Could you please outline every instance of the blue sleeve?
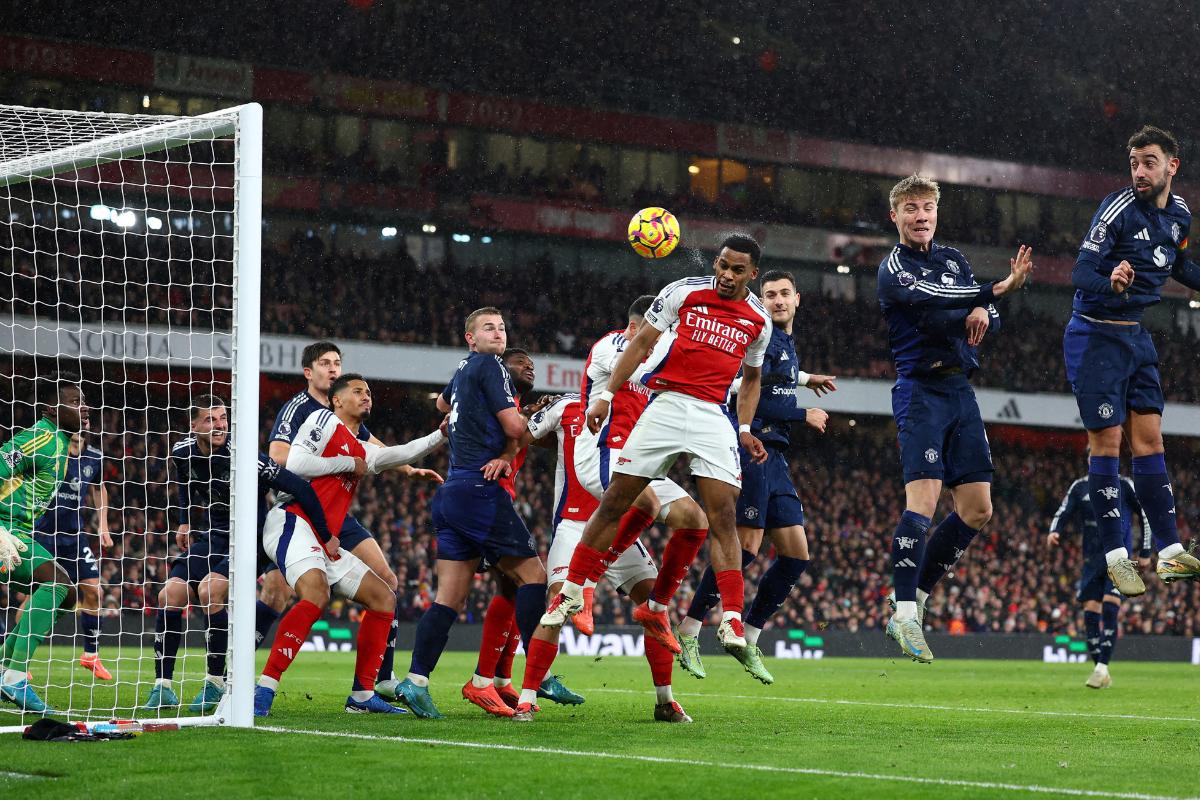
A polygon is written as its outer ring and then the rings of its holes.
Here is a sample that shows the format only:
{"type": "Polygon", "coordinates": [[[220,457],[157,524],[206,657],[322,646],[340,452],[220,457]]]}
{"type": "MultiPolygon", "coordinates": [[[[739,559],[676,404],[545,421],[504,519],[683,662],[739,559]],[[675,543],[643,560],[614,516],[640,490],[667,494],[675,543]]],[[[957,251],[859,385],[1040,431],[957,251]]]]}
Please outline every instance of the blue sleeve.
{"type": "Polygon", "coordinates": [[[776,421],[792,421],[803,422],[806,418],[806,409],[798,406],[798,398],[793,394],[777,394],[765,388],[761,393],[755,416],[776,421]]]}
{"type": "Polygon", "coordinates": [[[994,299],[993,289],[994,283],[972,286],[943,286],[927,281],[917,279],[915,275],[902,269],[892,272],[886,261],[879,270],[878,285],[879,298],[884,304],[903,305],[924,309],[969,309],[990,304],[994,299]]]}
{"type": "Polygon", "coordinates": [[[1121,234],[1123,215],[1119,212],[1111,222],[1104,221],[1102,217],[1110,212],[1114,204],[1107,199],[1094,215],[1088,233],[1080,247],[1078,257],[1071,274],[1072,284],[1076,289],[1098,295],[1109,295],[1113,293],[1110,278],[1112,269],[1104,267],[1121,234]]]}
{"type": "Polygon", "coordinates": [[[191,498],[190,489],[190,471],[187,459],[178,457],[173,454],[170,458],[174,473],[174,479],[177,489],[177,504],[175,508],[175,526],[184,525],[190,525],[191,498]]]}
{"type": "Polygon", "coordinates": [[[1178,251],[1171,275],[1176,281],[1195,291],[1200,291],[1200,265],[1185,256],[1183,251],[1178,251]]]}
{"type": "Polygon", "coordinates": [[[491,414],[496,415],[509,408],[516,408],[516,404],[510,376],[499,357],[489,360],[483,360],[477,373],[478,379],[488,410],[491,414]]]}
{"type": "Polygon", "coordinates": [[[449,381],[441,394],[442,399],[448,404],[451,404],[452,392],[453,380],[449,381]]]}
{"type": "Polygon", "coordinates": [[[964,338],[966,334],[965,319],[971,311],[967,309],[933,309],[922,316],[918,328],[924,331],[938,334],[944,338],[964,338]]]}
{"type": "Polygon", "coordinates": [[[989,315],[990,324],[989,327],[989,333],[998,333],[1002,326],[1001,317],[994,304],[989,304],[986,308],[989,315]]]}
{"type": "Polygon", "coordinates": [[[313,524],[314,530],[322,543],[328,542],[332,537],[329,531],[323,508],[309,482],[297,475],[281,467],[278,472],[270,483],[271,488],[291,495],[301,507],[307,517],[313,524]]]}

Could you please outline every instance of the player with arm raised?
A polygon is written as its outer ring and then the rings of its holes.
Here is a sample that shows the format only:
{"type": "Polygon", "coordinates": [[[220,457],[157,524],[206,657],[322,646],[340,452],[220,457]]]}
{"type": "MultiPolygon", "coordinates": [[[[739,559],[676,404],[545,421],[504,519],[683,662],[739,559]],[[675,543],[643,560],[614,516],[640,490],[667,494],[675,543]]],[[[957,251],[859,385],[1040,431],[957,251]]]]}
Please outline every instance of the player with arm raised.
{"type": "Polygon", "coordinates": [[[906,508],[892,538],[895,609],[886,630],[912,660],[928,663],[934,659],[923,636],[924,601],[935,585],[952,567],[991,516],[992,461],[983,423],[969,377],[979,366],[977,349],[987,330],[998,330],[1000,320],[992,300],[1022,287],[1032,268],[1032,251],[1023,245],[1011,263],[1011,274],[1001,281],[978,285],[965,257],[957,250],[934,243],[940,193],[936,182],[914,174],[896,184],[890,192],[891,219],[897,227],[899,242],[878,268],[878,297],[889,331],[889,341],[898,377],[891,394],[905,484],[906,508]],[[944,484],[951,488],[955,509],[935,530],[926,547],[926,536],[944,484]]]}
{"type": "MultiPolygon", "coordinates": [[[[567,578],[541,621],[544,627],[558,627],[582,608],[582,587],[615,540],[621,518],[651,481],[664,477],[679,455],[687,454],[712,534],[710,551],[724,610],[717,637],[728,651],[746,648],[741,613],[745,596],[734,513],[742,479],[737,449],[740,441],[758,463],[767,459],[766,450],[749,431],[760,394],[761,365],[771,334],[770,315],[747,285],[757,277],[761,249],[753,237],[734,233],[723,240],[713,264],[714,276],[682,279],[665,287],[644,315],[646,322],[618,359],[607,385],[586,410],[586,425],[595,434],[608,417],[614,396],[645,360],[664,332],[671,330],[669,346],[660,348],[661,356],[643,375],[640,381],[656,395],[636,423],[613,468],[611,480],[572,557],[567,578]],[[724,406],[739,366],[744,371],[736,429],[727,415],[724,406]]],[[[676,654],[681,650],[671,630],[666,608],[674,593],[661,591],[675,579],[676,572],[664,554],[664,565],[650,599],[634,611],[647,633],[676,654]]]]}
{"type": "MultiPolygon", "coordinates": [[[[318,530],[299,503],[287,498],[268,512],[263,534],[263,547],[300,599],[281,621],[268,660],[254,692],[254,715],[269,716],[282,673],[291,665],[333,591],[366,607],[358,633],[355,677],[344,710],[355,713],[402,713],[374,693],[374,686],[395,612],[395,594],[367,564],[332,538],[321,541],[318,530]]],[[[446,440],[440,430],[405,445],[380,447],[360,439],[360,428],[373,409],[370,387],[360,375],[346,373],[332,383],[329,392],[332,408],[315,411],[300,427],[288,455],[287,470],[312,481],[312,487],[321,502],[328,531],[340,530],[362,475],[396,469],[424,457],[446,440]]]]}
{"type": "MultiPolygon", "coordinates": [[[[333,342],[320,341],[305,346],[301,356],[306,388],[291,398],[278,413],[269,439],[268,454],[278,464],[285,465],[291,447],[299,428],[313,412],[330,407],[329,390],[332,384],[342,373],[341,349],[333,342]]],[[[354,553],[385,581],[393,592],[397,590],[397,580],[377,542],[353,515],[347,514],[338,535],[342,546],[354,553]]],[[[292,590],[272,566],[263,575],[263,584],[256,610],[256,639],[260,642],[266,639],[270,629],[292,596],[292,590]]],[[[393,624],[375,690],[388,700],[394,700],[397,682],[392,674],[395,628],[393,624]]],[[[405,466],[397,471],[409,477],[440,482],[440,477],[435,471],[405,466]]],[[[358,437],[377,446],[383,446],[382,442],[373,436],[364,423],[358,427],[358,437]]]]}
{"type": "MultiPolygon", "coordinates": [[[[1083,606],[1086,635],[1094,669],[1085,684],[1088,688],[1099,689],[1111,687],[1111,681],[1108,669],[1117,636],[1121,598],[1107,575],[1107,565],[1095,515],[1093,515],[1087,476],[1073,482],[1052,519],[1046,539],[1048,547],[1057,547],[1068,524],[1073,521],[1082,535],[1083,563],[1077,598],[1083,606]]],[[[1135,488],[1130,478],[1121,476],[1122,489],[1120,509],[1125,547],[1131,547],[1132,518],[1135,512],[1141,518],[1141,533],[1139,537],[1139,558],[1148,560],[1151,554],[1152,535],[1146,516],[1137,501],[1135,488]]]]}
{"type": "MultiPolygon", "coordinates": [[[[775,681],[764,665],[757,642],[763,626],[779,610],[809,564],[809,550],[804,525],[804,510],[791,477],[785,455],[790,443],[790,424],[802,421],[823,434],[829,414],[821,409],[799,407],[801,387],[811,388],[817,395],[836,390],[836,377],[802,372],[792,333],[799,302],[794,276],[787,271],[769,270],[761,278],[762,301],[771,314],[773,328],[763,365],[762,390],[751,431],[766,447],[768,460],[758,465],[744,448],[739,448],[743,485],[736,509],[743,570],[755,559],[765,535],[775,548],[776,558],[760,579],[758,591],[744,621],[748,647],[740,651],[746,671],[766,685],[775,681]]],[[[708,567],[698,585],[686,618],[679,624],[680,666],[698,678],[707,677],[699,653],[698,635],[704,619],[720,599],[712,566],[708,567]]]]}
{"type": "MultiPolygon", "coordinates": [[[[429,692],[429,679],[446,645],[450,628],[465,604],[479,560],[484,557],[516,583],[515,614],[527,654],[525,687],[532,667],[551,664],[558,648],[530,642],[539,617],[545,609],[545,572],[534,540],[513,506],[511,495],[495,480],[510,468],[505,456],[513,440],[519,440],[527,424],[517,408],[511,378],[500,357],[507,347],[507,332],[500,310],[489,306],[473,311],[465,321],[465,338],[471,350],[452,377],[448,399],[439,395],[438,410],[449,413],[450,469],[446,481],[433,497],[431,512],[437,535],[437,595],[418,623],[409,672],[396,690],[401,700],[421,718],[441,718],[429,692]]],[[[531,720],[540,681],[531,689],[523,688],[514,719],[531,720]]]]}
{"type": "Polygon", "coordinates": [[[67,474],[49,509],[36,523],[36,538],[65,570],[77,589],[79,618],[83,639],[83,651],[79,663],[101,680],[112,680],[112,675],[104,666],[99,656],[100,611],[101,605],[98,557],[93,552],[88,537],[85,517],[89,496],[96,515],[96,529],[100,546],[98,553],[114,545],[108,527],[108,495],[103,480],[103,458],[100,450],[86,443],[84,431],[71,435],[67,474]]]}
{"type": "Polygon", "coordinates": [[[227,609],[229,564],[231,451],[228,443],[229,419],[225,401],[213,395],[202,395],[192,401],[190,435],[173,445],[171,454],[172,482],[177,491],[175,544],[183,551],[172,563],[168,579],[159,594],[155,636],[155,680],[144,709],[174,708],[180,704],[172,685],[178,650],[184,634],[183,616],[189,605],[197,602],[206,613],[206,673],[202,689],[188,707],[195,712],[213,711],[225,691],[224,678],[228,645],[228,618],[227,609]],[[206,510],[195,514],[195,508],[206,510]]]}
{"type": "Polygon", "coordinates": [[[77,378],[59,372],[35,381],[35,398],[42,412],[37,424],[18,432],[0,448],[0,583],[5,583],[10,593],[15,591],[30,595],[20,620],[4,639],[0,669],[0,698],[32,713],[53,712],[28,683],[27,675],[32,654],[49,633],[58,614],[73,609],[77,598],[73,583],[51,554],[34,540],[34,524],[50,504],[67,473],[71,435],[80,432],[88,423],[89,411],[77,378]]]}
{"type": "Polygon", "coordinates": [[[1072,315],[1063,335],[1066,369],[1087,435],[1090,452],[1088,486],[1111,581],[1121,594],[1132,598],[1145,592],[1145,585],[1124,543],[1120,511],[1119,455],[1123,434],[1130,444],[1134,487],[1159,549],[1157,572],[1166,583],[1200,577],[1200,561],[1181,545],[1176,528],[1176,504],[1166,464],[1161,425],[1164,402],[1156,352],[1150,332],[1139,323],[1146,309],[1159,302],[1168,277],[1194,290],[1200,290],[1200,265],[1185,255],[1191,218],[1186,201],[1171,192],[1172,180],[1179,167],[1178,144],[1169,132],[1146,125],[1127,142],[1132,186],[1105,197],[1080,248],[1072,276],[1075,292],[1072,315]]]}

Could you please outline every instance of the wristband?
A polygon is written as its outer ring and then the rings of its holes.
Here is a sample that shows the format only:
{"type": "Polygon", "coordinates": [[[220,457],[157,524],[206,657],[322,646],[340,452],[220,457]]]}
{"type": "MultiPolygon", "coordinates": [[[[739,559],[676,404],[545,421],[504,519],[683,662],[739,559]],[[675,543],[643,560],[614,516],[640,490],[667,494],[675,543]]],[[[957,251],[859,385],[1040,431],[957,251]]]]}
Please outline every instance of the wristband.
{"type": "Polygon", "coordinates": [[[747,424],[740,424],[738,430],[739,434],[744,433],[751,433],[751,425],[747,424]]]}
{"type": "Polygon", "coordinates": [[[803,371],[799,371],[797,377],[797,381],[800,386],[807,387],[809,380],[811,380],[811,375],[808,373],[803,371]]]}
{"type": "Polygon", "coordinates": [[[598,397],[599,400],[610,403],[612,402],[614,396],[612,392],[606,389],[601,391],[598,397]]]}

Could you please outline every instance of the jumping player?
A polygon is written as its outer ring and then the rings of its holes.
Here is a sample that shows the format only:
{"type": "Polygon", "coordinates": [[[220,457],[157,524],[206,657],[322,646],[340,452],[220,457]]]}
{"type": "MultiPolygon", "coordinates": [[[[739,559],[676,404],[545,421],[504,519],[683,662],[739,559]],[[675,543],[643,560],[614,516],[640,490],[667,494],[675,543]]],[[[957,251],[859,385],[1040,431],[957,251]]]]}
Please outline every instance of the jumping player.
{"type": "MultiPolygon", "coordinates": [[[[781,607],[809,564],[809,550],[804,525],[804,509],[792,480],[785,454],[790,444],[790,429],[792,422],[803,422],[823,434],[829,414],[821,409],[799,407],[799,388],[811,388],[818,396],[837,389],[835,376],[811,374],[801,371],[792,332],[799,303],[794,277],[788,271],[770,270],[761,279],[762,301],[771,314],[773,329],[763,366],[762,391],[751,430],[767,449],[768,461],[757,465],[747,450],[739,448],[743,481],[737,507],[737,519],[743,569],[756,558],[765,534],[775,549],[776,558],[763,575],[745,621],[747,643],[742,664],[749,674],[768,685],[775,680],[762,662],[762,650],[756,645],[762,629],[781,607]]],[[[685,619],[679,624],[680,666],[698,678],[707,677],[699,653],[698,635],[704,619],[719,600],[713,568],[707,568],[698,586],[685,619]]]]}
{"type": "Polygon", "coordinates": [[[1144,593],[1145,585],[1124,543],[1120,509],[1119,455],[1123,434],[1132,450],[1132,473],[1134,488],[1159,548],[1157,571],[1165,583],[1200,577],[1200,561],[1180,544],[1176,526],[1176,506],[1160,428],[1164,404],[1156,351],[1150,333],[1139,322],[1146,309],[1159,302],[1168,277],[1194,290],[1200,290],[1200,265],[1186,256],[1191,214],[1186,201],[1171,192],[1172,180],[1180,165],[1177,140],[1168,132],[1147,124],[1128,140],[1128,161],[1133,185],[1105,197],[1079,250],[1072,276],[1075,292],[1072,315],[1063,335],[1066,369],[1088,437],[1090,451],[1088,485],[1110,578],[1119,593],[1130,598],[1144,593]]]}
{"type": "Polygon", "coordinates": [[[924,602],[936,583],[948,572],[992,515],[990,487],[993,469],[986,433],[969,377],[979,366],[977,348],[988,329],[998,330],[1000,319],[991,301],[1022,287],[1032,268],[1032,250],[1022,245],[1011,263],[1011,274],[1002,281],[977,285],[967,260],[958,250],[934,243],[940,190],[935,182],[914,174],[896,184],[890,192],[890,216],[898,231],[900,241],[878,267],[878,297],[889,328],[889,340],[898,377],[892,395],[893,413],[897,424],[907,506],[892,538],[895,610],[887,625],[887,632],[910,658],[927,664],[934,659],[923,636],[924,602]],[[951,488],[956,509],[936,528],[926,548],[926,536],[944,483],[951,488]]]}
{"type": "MultiPolygon", "coordinates": [[[[280,623],[268,661],[255,689],[254,715],[268,716],[282,675],[294,659],[333,592],[366,606],[358,635],[354,685],[344,705],[348,713],[403,713],[374,693],[374,685],[395,613],[395,596],[385,582],[335,538],[322,542],[300,504],[284,501],[267,513],[262,545],[300,598],[280,623]]],[[[332,383],[329,393],[332,409],[316,411],[302,424],[288,455],[288,470],[309,480],[321,502],[328,529],[339,531],[363,473],[377,474],[419,460],[446,441],[440,430],[408,444],[382,448],[361,440],[358,429],[372,411],[371,388],[360,375],[346,373],[332,383]]]]}
{"type": "MultiPolygon", "coordinates": [[[[620,355],[607,384],[586,410],[586,425],[598,434],[616,393],[644,362],[664,332],[671,330],[670,345],[660,348],[661,356],[643,375],[640,382],[656,394],[633,428],[613,469],[612,478],[571,559],[567,580],[542,619],[542,626],[559,627],[583,607],[582,585],[593,574],[617,535],[621,518],[651,481],[663,477],[679,455],[687,453],[712,534],[711,555],[724,610],[717,637],[726,649],[740,650],[746,647],[741,616],[744,594],[734,511],[741,484],[741,472],[737,457],[739,440],[760,464],[767,452],[749,430],[760,395],[761,367],[771,332],[770,315],[747,285],[757,277],[761,247],[747,234],[726,236],[713,263],[714,276],[682,279],[665,287],[645,313],[646,323],[620,355]],[[735,430],[723,407],[739,366],[744,374],[738,405],[739,426],[735,430]]],[[[650,635],[676,653],[681,649],[671,630],[666,608],[674,593],[662,591],[678,572],[664,553],[664,568],[649,600],[635,609],[635,617],[650,635]]]]}

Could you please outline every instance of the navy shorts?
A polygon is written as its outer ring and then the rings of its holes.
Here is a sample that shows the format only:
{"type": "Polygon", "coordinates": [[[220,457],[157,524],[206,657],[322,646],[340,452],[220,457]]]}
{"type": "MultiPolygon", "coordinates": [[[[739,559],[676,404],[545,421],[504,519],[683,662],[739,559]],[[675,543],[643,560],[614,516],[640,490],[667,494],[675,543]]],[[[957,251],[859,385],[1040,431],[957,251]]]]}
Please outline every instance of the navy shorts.
{"type": "Polygon", "coordinates": [[[922,479],[936,479],[951,487],[974,482],[991,482],[993,470],[989,444],[975,394],[965,375],[958,374],[939,378],[899,378],[892,390],[892,407],[897,426],[904,482],[922,479]]]}
{"type": "Polygon", "coordinates": [[[1142,325],[1118,325],[1092,322],[1074,313],[1065,329],[1063,346],[1067,375],[1073,390],[1084,427],[1092,431],[1120,425],[1125,421],[1129,409],[1161,413],[1165,407],[1158,367],[1158,356],[1150,334],[1142,325]]]}
{"type": "Polygon", "coordinates": [[[228,543],[214,543],[208,538],[193,542],[185,552],[173,560],[169,574],[169,578],[178,578],[193,586],[201,581],[207,574],[216,573],[228,578],[229,574],[228,543]]]}
{"type": "Polygon", "coordinates": [[[77,584],[82,580],[99,578],[98,562],[91,550],[87,536],[82,533],[60,532],[55,534],[35,533],[35,540],[52,554],[56,562],[66,572],[72,583],[77,584]]]}
{"type": "Polygon", "coordinates": [[[438,558],[456,561],[474,561],[483,558],[494,565],[507,556],[528,558],[537,556],[536,544],[524,522],[516,512],[509,494],[497,483],[471,477],[465,479],[448,481],[438,488],[431,505],[432,520],[437,534],[438,558]]]}
{"type": "Polygon", "coordinates": [[[773,447],[766,447],[768,458],[763,464],[756,464],[745,448],[739,448],[742,476],[742,488],[737,503],[737,525],[743,527],[773,529],[804,525],[804,509],[792,482],[787,462],[782,451],[773,447]]]}

